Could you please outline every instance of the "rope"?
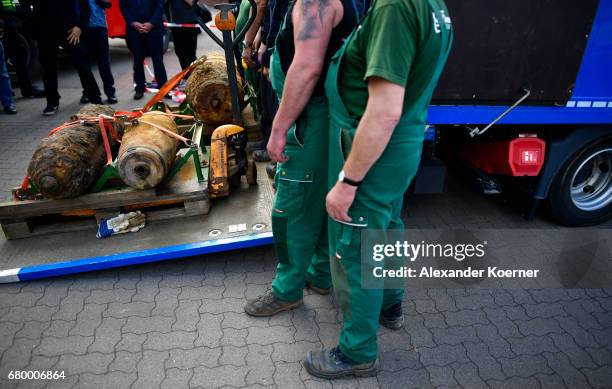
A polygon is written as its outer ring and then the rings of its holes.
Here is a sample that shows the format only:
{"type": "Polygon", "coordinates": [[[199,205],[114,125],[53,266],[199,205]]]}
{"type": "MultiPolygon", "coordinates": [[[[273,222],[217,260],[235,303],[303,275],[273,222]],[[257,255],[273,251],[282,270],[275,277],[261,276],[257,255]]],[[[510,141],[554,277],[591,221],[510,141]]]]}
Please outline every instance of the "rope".
{"type": "Polygon", "coordinates": [[[191,145],[191,141],[189,139],[182,136],[163,127],[151,122],[145,120],[139,119],[139,122],[147,124],[163,132],[167,135],[185,143],[188,147],[189,146],[191,145]]]}

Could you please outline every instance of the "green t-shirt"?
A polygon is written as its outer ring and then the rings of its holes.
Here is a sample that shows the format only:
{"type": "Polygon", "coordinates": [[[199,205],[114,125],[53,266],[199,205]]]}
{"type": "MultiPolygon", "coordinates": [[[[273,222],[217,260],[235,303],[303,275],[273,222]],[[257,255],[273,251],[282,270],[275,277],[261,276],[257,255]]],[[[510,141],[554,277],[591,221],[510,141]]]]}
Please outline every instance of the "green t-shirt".
{"type": "Polygon", "coordinates": [[[248,21],[250,14],[251,10],[251,6],[248,0],[242,0],[240,4],[239,9],[238,17],[236,21],[236,26],[235,30],[238,34],[244,27],[248,21]]]}
{"type": "Polygon", "coordinates": [[[441,51],[441,28],[451,28],[448,10],[442,0],[436,0],[445,14],[434,13],[427,0],[375,0],[361,26],[355,33],[347,48],[340,68],[338,85],[341,98],[352,117],[359,119],[364,113],[368,97],[367,81],[369,77],[376,76],[405,87],[404,114],[409,106],[415,113],[414,124],[425,122],[428,102],[421,107],[413,106],[426,90],[434,74],[441,51]]]}

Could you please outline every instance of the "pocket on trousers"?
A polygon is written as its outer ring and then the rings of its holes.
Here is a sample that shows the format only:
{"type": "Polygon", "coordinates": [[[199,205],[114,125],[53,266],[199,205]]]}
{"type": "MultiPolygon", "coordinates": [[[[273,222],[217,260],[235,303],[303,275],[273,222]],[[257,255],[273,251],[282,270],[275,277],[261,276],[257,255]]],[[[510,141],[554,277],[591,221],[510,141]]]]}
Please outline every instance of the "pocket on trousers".
{"type": "Polygon", "coordinates": [[[304,192],[307,186],[308,185],[312,185],[313,179],[313,174],[310,172],[293,172],[282,169],[277,172],[277,191],[274,203],[273,214],[277,216],[289,215],[293,212],[303,210],[304,202],[304,192]]]}
{"type": "Polygon", "coordinates": [[[336,238],[336,251],[335,255],[338,260],[360,261],[361,255],[361,236],[362,232],[368,225],[367,210],[355,207],[352,207],[349,211],[349,215],[352,219],[351,222],[338,222],[336,238]]]}

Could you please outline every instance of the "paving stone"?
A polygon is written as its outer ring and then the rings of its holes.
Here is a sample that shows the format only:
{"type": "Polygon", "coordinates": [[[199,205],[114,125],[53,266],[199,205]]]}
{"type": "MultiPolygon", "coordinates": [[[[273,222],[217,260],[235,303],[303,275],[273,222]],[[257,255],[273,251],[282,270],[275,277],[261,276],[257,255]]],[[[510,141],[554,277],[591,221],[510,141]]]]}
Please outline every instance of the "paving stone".
{"type": "Polygon", "coordinates": [[[223,336],[220,341],[221,345],[229,345],[237,347],[246,346],[246,338],[248,334],[248,329],[239,330],[231,328],[227,328],[223,330],[223,336]]]}
{"type": "Polygon", "coordinates": [[[131,316],[146,317],[151,316],[151,312],[156,305],[154,303],[146,302],[130,302],[128,303],[110,303],[107,310],[103,314],[104,317],[108,316],[118,318],[126,318],[131,316]]]}
{"type": "Polygon", "coordinates": [[[189,369],[199,366],[213,367],[218,366],[218,360],[222,352],[221,348],[196,347],[188,350],[174,349],[170,351],[170,355],[166,363],[166,367],[170,368],[189,369]]]}
{"type": "Polygon", "coordinates": [[[487,346],[482,343],[476,343],[466,342],[464,346],[466,350],[468,357],[477,367],[479,376],[486,381],[492,379],[503,380],[505,377],[502,371],[499,361],[490,354],[487,346]]]}
{"type": "Polygon", "coordinates": [[[513,377],[520,377],[527,378],[539,373],[546,374],[551,374],[552,372],[548,366],[545,359],[539,355],[527,356],[529,355],[520,355],[512,359],[506,358],[500,358],[499,361],[502,367],[502,371],[508,376],[513,377]]]}
{"type": "Polygon", "coordinates": [[[477,324],[490,324],[486,317],[483,311],[461,310],[463,311],[451,312],[444,312],[446,323],[450,326],[469,326],[477,324]]]}
{"type": "Polygon", "coordinates": [[[113,360],[109,366],[107,371],[122,371],[127,373],[136,372],[138,363],[142,357],[142,353],[132,353],[125,351],[117,351],[113,360]]]}
{"type": "Polygon", "coordinates": [[[501,382],[493,380],[488,382],[491,388],[496,389],[504,389],[527,388],[535,388],[539,387],[539,382],[534,378],[527,378],[513,377],[501,382]]]}
{"type": "Polygon", "coordinates": [[[242,313],[228,312],[223,314],[222,327],[227,328],[241,329],[257,327],[268,327],[267,319],[265,318],[252,317],[243,312],[242,313]]]}
{"type": "Polygon", "coordinates": [[[429,374],[431,386],[438,388],[439,387],[454,387],[458,386],[458,384],[454,377],[454,371],[451,365],[447,366],[441,367],[431,365],[426,368],[429,374]]]}
{"type": "Polygon", "coordinates": [[[611,329],[607,329],[599,330],[593,329],[589,331],[593,336],[595,340],[599,345],[606,346],[611,349],[612,349],[612,336],[610,336],[610,335],[612,331],[611,329]]]}
{"type": "MultiPolygon", "coordinates": [[[[587,351],[577,345],[569,334],[551,334],[550,337],[554,343],[557,349],[564,353],[570,360],[573,366],[579,369],[584,368],[589,368],[593,369],[598,366],[593,361],[587,351]]],[[[553,352],[556,350],[548,350],[553,352]]]]}
{"type": "Polygon", "coordinates": [[[487,383],[483,381],[482,377],[479,376],[477,368],[471,363],[455,363],[452,365],[454,372],[454,377],[461,387],[473,389],[482,388],[488,388],[487,383]]]}
{"type": "Polygon", "coordinates": [[[0,322],[20,322],[33,321],[46,322],[50,320],[53,315],[57,312],[58,307],[38,306],[32,307],[11,307],[8,313],[4,315],[0,318],[0,322]]]}
{"type": "Polygon", "coordinates": [[[424,313],[429,313],[434,314],[438,313],[438,311],[436,307],[435,301],[430,299],[426,299],[428,300],[413,300],[415,307],[416,312],[423,314],[424,313]]]}
{"type": "Polygon", "coordinates": [[[557,374],[561,376],[566,386],[570,388],[585,388],[589,387],[588,383],[585,376],[570,363],[570,361],[566,355],[561,353],[544,353],[543,355],[546,360],[548,366],[557,374]]]}
{"type": "Polygon", "coordinates": [[[84,302],[85,298],[89,297],[90,292],[85,292],[73,291],[71,290],[68,295],[61,302],[59,311],[53,314],[53,320],[60,320],[71,321],[76,320],[78,313],[83,310],[84,302]]]}
{"type": "Polygon", "coordinates": [[[141,352],[143,349],[143,345],[146,340],[147,336],[143,335],[128,333],[122,333],[121,339],[115,347],[116,351],[125,351],[133,353],[141,352]]]}
{"type": "Polygon", "coordinates": [[[238,387],[245,386],[245,378],[248,372],[247,367],[238,367],[229,365],[212,368],[201,366],[193,369],[194,373],[189,384],[196,387],[209,388],[217,388],[224,385],[238,387]]]}
{"type": "Polygon", "coordinates": [[[271,357],[274,362],[299,362],[303,360],[308,352],[321,349],[321,344],[318,342],[299,341],[294,343],[287,343],[281,342],[273,344],[273,348],[274,350],[271,357]]]}
{"type": "Polygon", "coordinates": [[[115,371],[102,375],[96,375],[88,373],[79,376],[79,380],[76,386],[80,389],[106,389],[129,388],[137,379],[136,373],[127,373],[115,371]]]}
{"type": "Polygon", "coordinates": [[[114,288],[128,289],[135,290],[139,281],[141,280],[140,270],[137,268],[125,268],[120,271],[118,275],[119,277],[118,281],[114,283],[114,288]]]}
{"type": "Polygon", "coordinates": [[[424,318],[416,316],[414,317],[410,317],[406,318],[404,326],[405,331],[410,334],[412,346],[417,348],[426,347],[434,347],[435,345],[432,333],[424,325],[424,318]]]}
{"type": "Polygon", "coordinates": [[[254,344],[267,345],[282,341],[288,338],[292,339],[295,329],[291,327],[274,326],[272,327],[264,328],[254,327],[248,329],[248,334],[246,340],[248,344],[254,344]]]}
{"type": "Polygon", "coordinates": [[[155,307],[152,311],[152,315],[160,316],[173,317],[175,316],[175,312],[178,307],[178,295],[181,291],[180,289],[168,288],[159,288],[159,293],[155,297],[155,307]]]}
{"type": "Polygon", "coordinates": [[[24,326],[24,323],[2,323],[0,326],[0,355],[9,347],[12,345],[15,334],[21,330],[24,326]]]}
{"type": "MultiPolygon", "coordinates": [[[[19,338],[40,339],[42,335],[50,325],[50,322],[38,322],[30,321],[24,323],[23,327],[15,335],[15,337],[19,338]]],[[[9,327],[11,327],[15,324],[8,323],[9,327]]]]}
{"type": "Polygon", "coordinates": [[[423,368],[415,371],[410,369],[406,369],[396,372],[381,371],[377,376],[378,381],[382,389],[409,388],[428,388],[431,386],[429,382],[429,376],[426,369],[423,368]]]}
{"type": "Polygon", "coordinates": [[[332,389],[333,387],[331,382],[329,381],[316,381],[312,379],[306,379],[308,380],[303,380],[304,386],[308,389],[332,389]]]}
{"type": "Polygon", "coordinates": [[[66,375],[78,375],[83,373],[102,374],[107,372],[107,368],[114,358],[114,354],[103,354],[95,352],[82,355],[74,355],[70,354],[62,355],[56,367],[57,370],[62,370],[66,371],[66,375]]]}
{"type": "Polygon", "coordinates": [[[599,348],[600,344],[596,341],[594,336],[588,331],[581,327],[579,323],[575,318],[571,317],[559,317],[555,318],[559,325],[563,330],[563,332],[569,333],[574,339],[577,344],[582,347],[586,347],[599,348]]]}
{"type": "Polygon", "coordinates": [[[144,352],[142,357],[138,363],[137,367],[138,371],[138,379],[133,383],[132,388],[137,388],[148,389],[158,387],[165,378],[165,373],[164,364],[169,355],[168,351],[155,351],[149,350],[144,352]]]}
{"type": "Polygon", "coordinates": [[[497,307],[512,306],[516,305],[516,303],[512,295],[511,294],[504,291],[498,291],[493,295],[494,301],[497,307]]]}
{"type": "Polygon", "coordinates": [[[184,331],[196,331],[197,327],[196,326],[200,319],[199,308],[202,302],[191,300],[185,300],[180,302],[178,308],[176,309],[175,314],[177,319],[172,328],[173,331],[183,330],[184,331]]]}
{"type": "Polygon", "coordinates": [[[219,364],[223,365],[246,366],[246,356],[248,352],[248,347],[239,347],[228,345],[222,347],[222,353],[219,359],[219,364]]]}
{"type": "Polygon", "coordinates": [[[571,301],[573,302],[564,303],[563,308],[567,313],[575,318],[579,321],[582,328],[589,329],[600,329],[603,327],[601,325],[590,312],[587,311],[584,306],[586,303],[583,301],[571,301]]]}
{"type": "Polygon", "coordinates": [[[432,314],[428,313],[424,313],[420,315],[424,318],[424,326],[431,330],[435,328],[440,329],[444,329],[449,327],[445,321],[445,316],[440,313],[432,314]]]}
{"type": "Polygon", "coordinates": [[[194,345],[194,342],[198,335],[196,332],[174,331],[175,332],[166,333],[152,332],[147,334],[147,340],[143,346],[143,350],[155,350],[160,351],[169,350],[177,348],[182,349],[193,349],[194,345]]]}
{"type": "Polygon", "coordinates": [[[94,340],[94,336],[86,337],[77,335],[60,338],[50,337],[44,337],[41,341],[39,347],[36,348],[35,353],[36,354],[48,356],[52,356],[68,354],[82,355],[86,353],[89,346],[94,340]]]}
{"type": "Polygon", "coordinates": [[[85,304],[83,309],[77,316],[76,324],[69,332],[70,335],[93,336],[97,327],[102,323],[102,312],[106,309],[106,305],[90,304],[85,304]]]}
{"type": "Polygon", "coordinates": [[[378,347],[380,351],[390,351],[398,349],[403,350],[412,350],[411,342],[411,338],[409,334],[404,330],[394,331],[388,330],[381,326],[381,331],[386,331],[378,335],[378,347]]]}
{"type": "Polygon", "coordinates": [[[139,334],[143,334],[156,331],[163,332],[170,332],[172,324],[175,322],[176,318],[174,317],[154,316],[145,318],[135,317],[128,317],[126,325],[122,328],[122,332],[129,332],[139,334]]]}
{"type": "Polygon", "coordinates": [[[229,298],[225,298],[221,300],[209,299],[202,299],[201,304],[199,308],[199,313],[204,313],[219,314],[228,312],[243,313],[244,309],[245,299],[229,298]]]}
{"type": "Polygon", "coordinates": [[[454,298],[456,305],[459,310],[471,310],[487,308],[493,308],[497,307],[497,306],[492,295],[469,295],[467,296],[457,296],[454,298]]]}
{"type": "Polygon", "coordinates": [[[507,340],[499,336],[497,328],[491,325],[483,326],[485,325],[477,325],[475,327],[478,337],[488,346],[489,352],[492,356],[496,358],[503,357],[511,358],[515,356],[515,355],[511,350],[510,346],[507,340]]]}
{"type": "Polygon", "coordinates": [[[187,370],[181,369],[174,368],[166,370],[166,378],[162,381],[161,388],[164,389],[172,389],[185,388],[189,387],[189,382],[193,374],[193,370],[187,370]]]}
{"type": "Polygon", "coordinates": [[[564,310],[562,305],[558,303],[541,303],[532,305],[530,304],[522,305],[525,309],[528,316],[532,318],[549,318],[557,316],[566,316],[567,314],[564,310]]]}
{"type": "Polygon", "coordinates": [[[508,318],[504,309],[500,308],[493,309],[489,308],[484,309],[487,319],[496,326],[500,335],[503,337],[523,337],[515,323],[508,318]]]}
{"type": "Polygon", "coordinates": [[[85,303],[104,304],[116,302],[125,303],[130,302],[131,298],[135,295],[135,291],[126,289],[112,289],[110,290],[93,290],[90,295],[85,301],[85,303]]]}
{"type": "Polygon", "coordinates": [[[546,351],[555,353],[559,351],[551,339],[555,334],[551,334],[548,336],[535,336],[531,335],[526,337],[516,338],[507,338],[507,340],[510,344],[511,350],[518,355],[537,355],[546,351]]]}
{"type": "Polygon", "coordinates": [[[136,287],[136,294],[132,296],[131,301],[134,302],[140,301],[141,302],[155,302],[155,297],[159,292],[159,283],[161,280],[161,276],[157,276],[152,274],[148,274],[150,275],[143,276],[137,284],[136,287]]]}
{"type": "Polygon", "coordinates": [[[420,360],[420,354],[416,352],[407,352],[404,350],[396,350],[392,351],[379,353],[379,369],[386,371],[396,372],[408,368],[412,370],[418,370],[424,368],[420,360]]]}
{"type": "Polygon", "coordinates": [[[594,387],[599,388],[609,387],[612,381],[612,366],[608,365],[594,369],[583,369],[582,371],[591,385],[594,387]]]}
{"type": "Polygon", "coordinates": [[[304,305],[306,309],[321,308],[334,308],[332,301],[332,297],[329,295],[326,296],[317,294],[310,294],[304,296],[304,305]]]}
{"type": "Polygon", "coordinates": [[[542,389],[556,389],[561,388],[565,386],[561,377],[556,374],[547,375],[541,374],[534,376],[538,381],[542,389]]]}
{"type": "Polygon", "coordinates": [[[453,346],[449,345],[440,345],[440,346],[433,348],[424,347],[419,349],[419,353],[421,357],[421,361],[424,366],[434,365],[439,366],[444,366],[456,362],[469,362],[464,347],[460,345],[453,346]]]}
{"type": "Polygon", "coordinates": [[[300,379],[299,374],[302,367],[299,362],[294,362],[290,363],[286,362],[278,362],[276,365],[276,370],[274,376],[274,380],[277,386],[281,388],[293,388],[297,389],[301,388],[305,388],[304,384],[300,379]]]}
{"type": "Polygon", "coordinates": [[[226,276],[224,280],[224,286],[223,297],[234,298],[244,298],[245,296],[246,285],[245,281],[246,275],[242,273],[231,273],[226,276]]]}
{"type": "Polygon", "coordinates": [[[515,321],[521,333],[526,336],[531,335],[541,336],[553,333],[563,333],[563,332],[554,319],[546,319],[536,318],[531,320],[523,321],[519,320],[515,321]]]}
{"type": "Polygon", "coordinates": [[[223,336],[223,331],[221,327],[222,322],[224,319],[224,315],[200,314],[200,320],[197,325],[197,329],[198,337],[195,342],[195,346],[217,347],[220,345],[220,341],[223,336]]]}
{"type": "MultiPolygon", "coordinates": [[[[511,294],[514,300],[517,304],[535,304],[536,302],[530,293],[529,294],[526,290],[520,289],[511,289],[506,291],[510,294],[511,294]]],[[[551,301],[556,303],[556,300],[551,301]]]]}
{"type": "MultiPolygon", "coordinates": [[[[294,339],[297,341],[318,341],[319,326],[317,325],[316,314],[316,310],[307,310],[299,309],[293,311],[293,316],[290,318],[295,330],[294,339]]],[[[323,307],[318,309],[324,309],[323,307]]]]}
{"type": "Polygon", "coordinates": [[[612,360],[612,352],[604,347],[598,348],[592,348],[588,347],[584,349],[590,356],[593,361],[599,366],[603,366],[610,363],[612,360]]]}
{"type": "Polygon", "coordinates": [[[57,306],[61,303],[62,299],[68,295],[68,289],[71,282],[67,282],[63,280],[59,280],[61,281],[56,281],[47,287],[45,289],[43,297],[38,300],[36,304],[39,305],[53,306],[57,306]]]}
{"type": "MultiPolygon", "coordinates": [[[[328,323],[335,324],[340,322],[340,316],[338,310],[334,309],[319,308],[314,310],[316,314],[316,322],[321,323],[328,323]]],[[[309,310],[304,312],[310,312],[309,310]]],[[[298,327],[296,324],[296,330],[298,327]]],[[[299,329],[297,331],[299,334],[299,329]]],[[[295,326],[295,321],[294,324],[295,326]]]]}
{"type": "Polygon", "coordinates": [[[324,348],[332,348],[338,345],[338,340],[340,329],[340,325],[336,324],[320,323],[319,326],[318,340],[320,341],[324,348]]]}
{"type": "Polygon", "coordinates": [[[76,322],[74,321],[56,320],[52,320],[49,326],[43,333],[44,337],[50,336],[60,338],[68,336],[69,332],[74,326],[76,322]]]}
{"type": "Polygon", "coordinates": [[[526,321],[530,319],[530,318],[531,317],[527,316],[525,308],[521,305],[520,306],[510,307],[505,307],[503,308],[508,318],[513,321],[517,320],[521,320],[526,321]]]}
{"type": "Polygon", "coordinates": [[[555,289],[550,288],[546,289],[534,289],[529,291],[534,300],[538,302],[551,303],[555,303],[561,301],[570,301],[571,298],[564,289],[555,289]]]}
{"type": "Polygon", "coordinates": [[[275,369],[275,365],[271,359],[271,355],[273,352],[273,346],[269,345],[267,346],[263,346],[256,344],[250,344],[248,347],[248,352],[246,358],[248,370],[246,377],[246,384],[250,386],[255,384],[270,385],[274,383],[273,376],[275,369]]]}
{"type": "Polygon", "coordinates": [[[0,308],[11,307],[32,307],[37,304],[35,303],[42,298],[44,294],[40,292],[39,293],[25,292],[19,292],[21,293],[10,295],[12,296],[0,299],[0,308]]]}
{"type": "Polygon", "coordinates": [[[220,299],[223,297],[224,287],[206,285],[206,284],[200,287],[185,287],[181,288],[181,292],[178,297],[178,298],[182,300],[189,299],[201,300],[202,299],[220,299]]]}
{"type": "Polygon", "coordinates": [[[2,373],[1,377],[7,377],[8,372],[11,370],[22,370],[27,367],[30,362],[30,358],[35,348],[39,343],[41,341],[25,338],[15,339],[14,340],[9,348],[5,350],[0,361],[0,369],[2,373]]]}
{"type": "Polygon", "coordinates": [[[204,279],[204,274],[200,272],[199,274],[190,273],[168,274],[164,274],[162,279],[159,284],[159,288],[179,288],[188,286],[191,287],[201,287],[204,279]]]}
{"type": "Polygon", "coordinates": [[[461,344],[464,342],[479,342],[475,329],[472,327],[449,327],[451,328],[441,329],[435,328],[431,329],[435,343],[440,344],[445,344],[454,345],[461,344]]]}

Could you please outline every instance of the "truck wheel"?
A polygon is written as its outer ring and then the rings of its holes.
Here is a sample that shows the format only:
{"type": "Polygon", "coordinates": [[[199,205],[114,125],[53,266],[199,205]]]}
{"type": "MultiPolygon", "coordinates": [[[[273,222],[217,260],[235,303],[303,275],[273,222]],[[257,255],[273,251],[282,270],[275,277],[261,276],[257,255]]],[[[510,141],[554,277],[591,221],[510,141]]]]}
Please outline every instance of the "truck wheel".
{"type": "Polygon", "coordinates": [[[597,224],[605,221],[612,217],[612,139],[608,138],[591,145],[579,152],[557,175],[552,184],[549,199],[551,210],[555,218],[562,224],[569,226],[585,226],[597,224]]]}

